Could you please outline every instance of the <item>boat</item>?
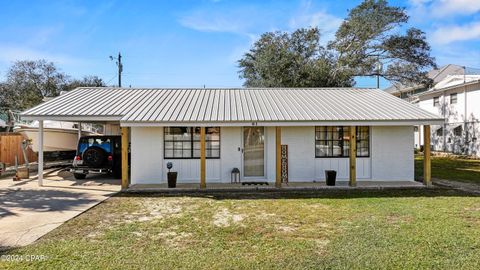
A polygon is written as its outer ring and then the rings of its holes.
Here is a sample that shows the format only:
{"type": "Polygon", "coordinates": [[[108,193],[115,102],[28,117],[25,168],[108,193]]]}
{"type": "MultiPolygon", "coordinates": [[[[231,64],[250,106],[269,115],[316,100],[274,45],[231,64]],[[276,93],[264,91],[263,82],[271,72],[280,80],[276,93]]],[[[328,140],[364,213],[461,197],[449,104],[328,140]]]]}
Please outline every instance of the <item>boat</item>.
{"type": "MultiPolygon", "coordinates": [[[[47,152],[66,151],[73,151],[77,149],[78,135],[78,123],[61,121],[54,121],[46,120],[44,123],[44,134],[43,151],[47,152]]],[[[34,152],[38,152],[39,148],[38,141],[38,129],[39,125],[38,121],[33,121],[29,123],[16,123],[12,131],[22,134],[26,139],[30,140],[30,147],[34,152]]],[[[93,128],[91,125],[85,124],[81,124],[82,132],[82,136],[99,135],[93,128]]]]}

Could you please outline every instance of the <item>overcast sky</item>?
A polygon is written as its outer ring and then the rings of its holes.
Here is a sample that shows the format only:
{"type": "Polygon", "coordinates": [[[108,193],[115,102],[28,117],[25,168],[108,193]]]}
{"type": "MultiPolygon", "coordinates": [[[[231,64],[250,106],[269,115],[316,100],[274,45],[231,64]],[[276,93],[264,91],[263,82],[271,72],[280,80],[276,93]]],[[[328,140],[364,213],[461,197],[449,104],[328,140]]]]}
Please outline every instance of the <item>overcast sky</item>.
{"type": "MultiPolygon", "coordinates": [[[[357,6],[361,1],[246,1],[212,0],[194,1],[60,1],[48,0],[44,1],[0,1],[0,77],[4,78],[8,66],[15,60],[43,58],[52,61],[65,72],[76,77],[87,75],[98,75],[110,84],[116,83],[116,65],[107,57],[122,52],[124,63],[123,86],[142,87],[237,87],[243,85],[238,76],[237,60],[246,52],[261,33],[275,30],[290,31],[300,27],[317,26],[322,30],[325,44],[331,38],[350,8],[357,6]]],[[[411,18],[410,25],[420,28],[426,32],[439,66],[450,63],[480,68],[480,0],[412,0],[408,1],[390,1],[393,5],[405,6],[411,18]]],[[[357,87],[374,87],[376,82],[374,78],[357,79],[357,87]]]]}

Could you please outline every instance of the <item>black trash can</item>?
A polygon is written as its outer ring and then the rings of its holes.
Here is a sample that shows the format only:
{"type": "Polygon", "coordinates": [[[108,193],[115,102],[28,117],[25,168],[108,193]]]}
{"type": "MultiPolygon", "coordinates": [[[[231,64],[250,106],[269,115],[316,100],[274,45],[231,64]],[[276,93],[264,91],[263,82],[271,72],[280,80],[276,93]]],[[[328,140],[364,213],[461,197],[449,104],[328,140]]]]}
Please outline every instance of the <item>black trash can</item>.
{"type": "Polygon", "coordinates": [[[336,173],[338,173],[334,170],[325,170],[326,185],[329,186],[335,186],[336,178],[336,173]]]}
{"type": "Polygon", "coordinates": [[[168,188],[174,188],[176,187],[177,179],[177,172],[168,172],[167,174],[168,184],[168,188]]]}

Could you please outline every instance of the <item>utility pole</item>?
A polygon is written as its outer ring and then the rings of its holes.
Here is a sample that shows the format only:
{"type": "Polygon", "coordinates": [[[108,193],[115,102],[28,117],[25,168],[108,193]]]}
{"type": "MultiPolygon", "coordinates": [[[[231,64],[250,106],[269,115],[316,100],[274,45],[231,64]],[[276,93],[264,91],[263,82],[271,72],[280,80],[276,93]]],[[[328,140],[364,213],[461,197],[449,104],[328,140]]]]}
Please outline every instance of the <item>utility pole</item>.
{"type": "MultiPolygon", "coordinates": [[[[123,69],[123,65],[121,61],[122,56],[121,55],[119,51],[117,58],[116,59],[116,64],[118,68],[118,87],[122,87],[121,84],[121,76],[123,69]]],[[[112,56],[110,56],[110,59],[113,61],[115,58],[112,56]]]]}
{"type": "Polygon", "coordinates": [[[380,89],[380,76],[383,69],[383,66],[380,60],[380,55],[377,55],[377,61],[375,65],[376,65],[376,69],[377,85],[377,89],[380,89]]]}

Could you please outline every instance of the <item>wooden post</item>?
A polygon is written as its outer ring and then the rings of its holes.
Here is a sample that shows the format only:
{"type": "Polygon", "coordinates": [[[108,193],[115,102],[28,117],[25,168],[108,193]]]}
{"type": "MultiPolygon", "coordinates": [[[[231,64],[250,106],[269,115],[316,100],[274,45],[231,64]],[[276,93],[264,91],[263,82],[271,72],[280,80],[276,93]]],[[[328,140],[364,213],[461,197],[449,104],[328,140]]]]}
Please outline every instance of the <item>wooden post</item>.
{"type": "Polygon", "coordinates": [[[430,125],[424,125],[424,175],[424,179],[423,181],[426,186],[430,186],[431,184],[431,151],[430,146],[431,144],[430,139],[431,135],[430,130],[430,125]]]}
{"type": "Polygon", "coordinates": [[[350,138],[349,159],[349,186],[355,187],[356,185],[356,148],[357,150],[356,143],[356,126],[351,126],[350,129],[350,138]]]}
{"type": "Polygon", "coordinates": [[[78,122],[78,139],[79,141],[82,135],[82,129],[81,122],[78,122]]]}
{"type": "Polygon", "coordinates": [[[121,185],[122,189],[124,189],[128,188],[129,184],[129,178],[128,173],[129,175],[128,166],[129,166],[128,161],[128,156],[129,136],[129,128],[127,127],[121,127],[121,152],[122,178],[121,185]]]}
{"type": "Polygon", "coordinates": [[[278,189],[279,188],[282,186],[281,179],[281,127],[279,127],[277,126],[275,130],[276,138],[275,142],[276,144],[276,178],[275,185],[278,189]]]}
{"type": "Polygon", "coordinates": [[[43,186],[43,177],[44,159],[44,155],[43,151],[44,145],[44,122],[43,120],[39,120],[38,141],[38,184],[39,186],[43,186]]]}
{"type": "Polygon", "coordinates": [[[200,130],[200,158],[200,188],[205,190],[206,186],[206,132],[205,127],[201,127],[200,130]]]}

